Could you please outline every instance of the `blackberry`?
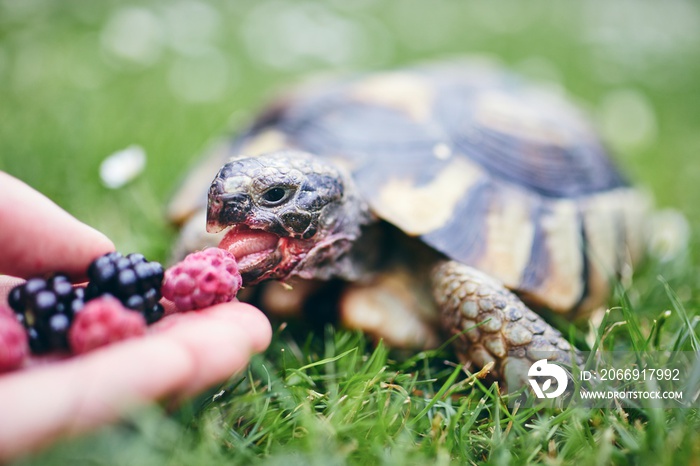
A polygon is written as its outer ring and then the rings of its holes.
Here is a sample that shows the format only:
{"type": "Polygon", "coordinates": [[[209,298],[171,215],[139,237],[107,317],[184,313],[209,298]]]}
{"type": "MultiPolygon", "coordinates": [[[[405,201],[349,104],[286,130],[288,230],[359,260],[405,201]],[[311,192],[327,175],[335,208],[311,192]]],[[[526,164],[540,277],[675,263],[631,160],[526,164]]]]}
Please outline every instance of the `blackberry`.
{"type": "Polygon", "coordinates": [[[91,263],[88,269],[87,274],[90,280],[86,290],[86,295],[88,300],[107,294],[117,298],[125,307],[142,313],[149,324],[158,320],[164,315],[164,310],[159,301],[161,297],[161,286],[164,274],[163,267],[158,262],[148,262],[142,254],[134,253],[124,256],[118,252],[112,252],[98,258],[91,263]]]}
{"type": "Polygon", "coordinates": [[[26,328],[31,351],[36,354],[45,353],[54,350],[68,350],[67,333],[75,314],[81,310],[84,304],[84,290],[80,288],[74,288],[67,276],[62,274],[56,274],[48,279],[38,278],[33,278],[24,283],[13,288],[8,297],[8,304],[15,311],[18,321],[26,328]]]}

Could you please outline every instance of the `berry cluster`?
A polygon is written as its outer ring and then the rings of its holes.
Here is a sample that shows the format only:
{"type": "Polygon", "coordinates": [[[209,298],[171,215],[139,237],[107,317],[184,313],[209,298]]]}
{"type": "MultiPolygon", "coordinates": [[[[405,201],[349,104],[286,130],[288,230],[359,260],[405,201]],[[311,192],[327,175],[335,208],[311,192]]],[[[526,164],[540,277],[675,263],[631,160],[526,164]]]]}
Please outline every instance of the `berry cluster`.
{"type": "Polygon", "coordinates": [[[231,301],[236,295],[242,284],[242,279],[234,256],[226,250],[215,248],[209,248],[202,251],[190,254],[181,262],[166,270],[162,291],[165,298],[173,301],[178,311],[185,311],[204,308],[216,304],[231,301]]]}
{"type": "Polygon", "coordinates": [[[161,292],[172,301],[178,311],[197,309],[232,300],[241,286],[242,280],[234,257],[223,249],[211,248],[191,255],[165,272],[159,263],[147,261],[143,255],[134,253],[124,256],[116,251],[94,259],[87,271],[89,281],[86,287],[74,287],[66,275],[56,274],[47,278],[32,278],[12,289],[8,297],[8,302],[14,313],[0,306],[0,372],[20,367],[29,349],[35,354],[68,350],[79,354],[113,342],[145,333],[147,325],[160,319],[165,311],[160,302],[161,292]]]}
{"type": "Polygon", "coordinates": [[[25,283],[12,289],[8,297],[8,304],[17,314],[17,318],[27,331],[30,347],[33,353],[38,354],[56,350],[68,350],[67,333],[76,312],[80,311],[84,304],[84,288],[74,288],[66,275],[57,274],[47,280],[42,278],[32,278],[25,283]]]}
{"type": "Polygon", "coordinates": [[[160,263],[147,261],[143,255],[135,253],[130,254],[125,257],[118,252],[112,252],[101,257],[92,262],[87,273],[90,280],[86,292],[87,300],[107,294],[111,295],[118,299],[125,307],[142,313],[149,324],[159,320],[164,314],[163,308],[159,301],[161,297],[160,288],[163,280],[164,272],[160,263]]]}
{"type": "Polygon", "coordinates": [[[87,274],[90,280],[86,288],[74,287],[66,275],[56,274],[49,278],[32,278],[23,284],[12,289],[8,297],[8,303],[15,312],[17,320],[25,327],[32,353],[41,354],[53,351],[64,351],[73,349],[69,343],[68,334],[75,318],[81,313],[85,303],[105,295],[112,295],[125,307],[139,312],[148,323],[154,322],[160,319],[165,312],[159,301],[161,297],[160,289],[164,274],[162,266],[156,262],[149,262],[140,254],[130,254],[125,257],[116,251],[100,257],[93,261],[88,268],[87,274]]]}

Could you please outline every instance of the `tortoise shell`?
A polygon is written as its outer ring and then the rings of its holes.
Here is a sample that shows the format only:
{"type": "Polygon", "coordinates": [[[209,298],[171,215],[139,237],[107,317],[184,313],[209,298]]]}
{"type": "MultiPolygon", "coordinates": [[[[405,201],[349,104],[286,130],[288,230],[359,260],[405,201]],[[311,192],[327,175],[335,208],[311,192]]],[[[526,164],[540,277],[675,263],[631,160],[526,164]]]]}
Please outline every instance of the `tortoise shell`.
{"type": "Polygon", "coordinates": [[[215,152],[190,181],[170,210],[173,217],[183,217],[205,205],[204,191],[219,167],[231,156],[252,156],[286,148],[295,148],[329,158],[350,172],[375,214],[448,257],[481,270],[535,302],[559,311],[596,307],[609,296],[609,281],[640,256],[642,248],[642,223],[649,202],[644,193],[630,187],[609,157],[599,138],[578,109],[554,91],[532,85],[496,67],[462,61],[366,75],[321,85],[315,84],[289,94],[268,108],[245,134],[215,152]],[[192,197],[193,189],[203,193],[192,197]]]}

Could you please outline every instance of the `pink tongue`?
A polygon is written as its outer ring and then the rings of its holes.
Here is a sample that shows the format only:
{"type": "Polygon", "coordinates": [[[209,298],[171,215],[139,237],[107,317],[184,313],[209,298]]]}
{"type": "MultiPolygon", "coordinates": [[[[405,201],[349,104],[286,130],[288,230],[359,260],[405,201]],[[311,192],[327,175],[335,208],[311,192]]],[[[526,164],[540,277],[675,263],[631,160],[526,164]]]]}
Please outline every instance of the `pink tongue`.
{"type": "Polygon", "coordinates": [[[244,257],[271,251],[276,247],[279,239],[277,235],[259,230],[250,230],[238,231],[232,230],[226,234],[220,243],[219,247],[226,250],[235,256],[236,260],[240,262],[244,257]]]}

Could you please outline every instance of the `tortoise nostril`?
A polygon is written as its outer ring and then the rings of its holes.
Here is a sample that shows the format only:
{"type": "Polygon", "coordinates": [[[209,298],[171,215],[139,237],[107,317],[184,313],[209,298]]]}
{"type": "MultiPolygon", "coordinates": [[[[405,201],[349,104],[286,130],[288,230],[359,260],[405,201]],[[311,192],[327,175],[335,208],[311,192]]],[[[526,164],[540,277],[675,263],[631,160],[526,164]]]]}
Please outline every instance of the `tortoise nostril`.
{"type": "Polygon", "coordinates": [[[275,187],[266,191],[262,196],[263,200],[270,205],[275,205],[281,203],[287,196],[287,190],[283,188],[279,187],[275,187]]]}
{"type": "Polygon", "coordinates": [[[282,223],[288,231],[291,231],[297,234],[301,234],[310,228],[315,228],[314,226],[310,227],[312,221],[312,217],[308,213],[293,211],[284,213],[279,217],[282,223]]]}

